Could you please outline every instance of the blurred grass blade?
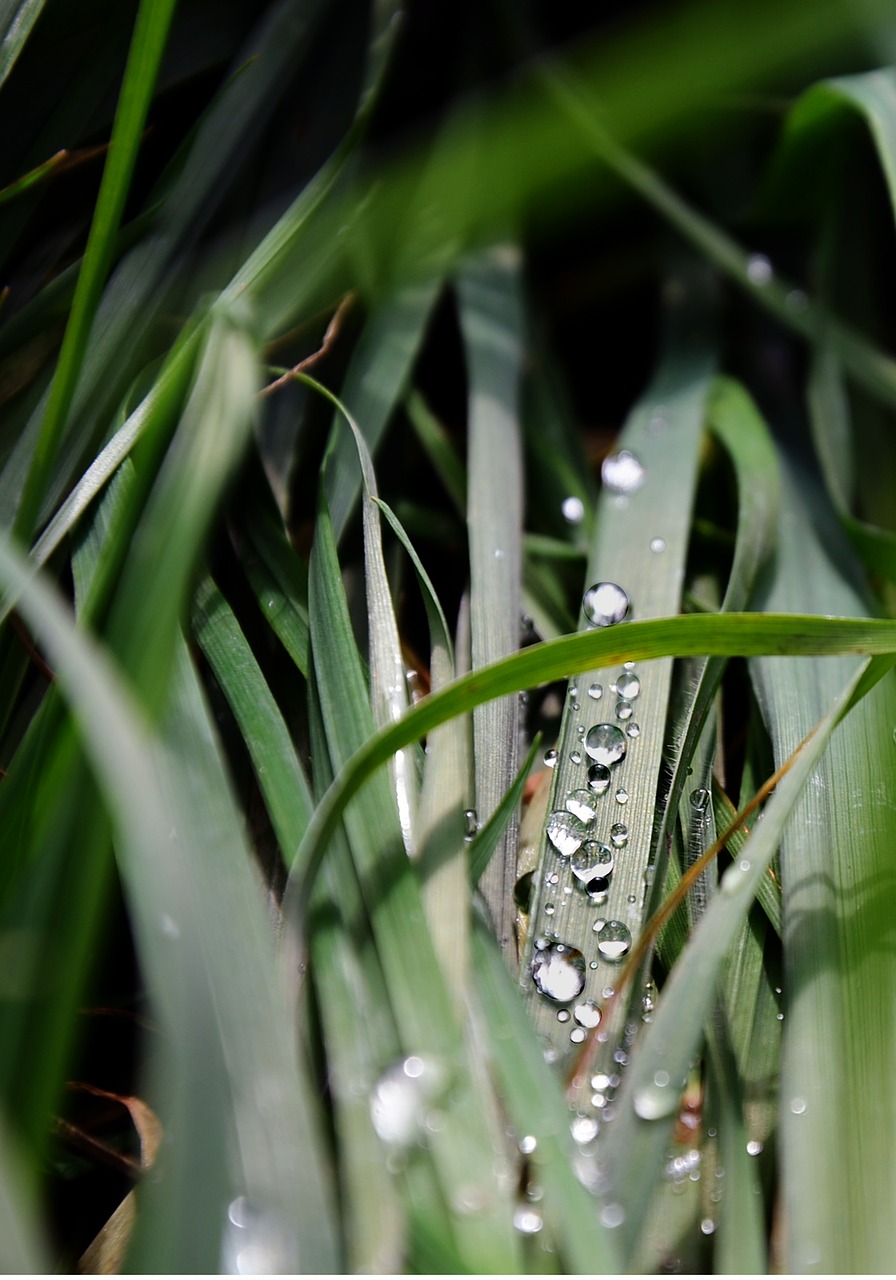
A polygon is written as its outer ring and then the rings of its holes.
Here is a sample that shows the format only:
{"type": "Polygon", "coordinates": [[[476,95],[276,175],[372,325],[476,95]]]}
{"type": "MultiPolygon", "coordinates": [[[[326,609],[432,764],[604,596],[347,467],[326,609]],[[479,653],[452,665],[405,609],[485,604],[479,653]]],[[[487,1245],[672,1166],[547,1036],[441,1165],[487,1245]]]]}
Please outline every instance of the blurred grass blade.
{"type": "Polygon", "coordinates": [[[487,822],[481,826],[470,845],[469,854],[469,879],[474,886],[478,883],[512,816],[519,814],[524,789],[533,765],[541,747],[541,736],[537,735],[511,786],[487,822]]]}
{"type": "Polygon", "coordinates": [[[71,407],[101,293],[112,262],[115,238],[124,208],[146,118],[175,6],[175,0],[141,0],[115,119],[110,146],[72,306],[39,435],[13,527],[20,540],[30,540],[62,434],[71,407]]]}
{"type": "Polygon", "coordinates": [[[19,594],[20,608],[51,652],[117,829],[119,858],[133,916],[140,956],[155,1010],[167,1032],[163,1120],[173,1140],[164,1163],[165,1177],[146,1190],[135,1249],[144,1269],[216,1270],[221,1257],[229,1202],[243,1194],[256,1205],[261,1219],[253,1233],[273,1266],[296,1271],[299,1259],[310,1271],[338,1271],[326,1166],[314,1128],[313,1106],[296,1066],[288,1003],[278,984],[273,946],[200,695],[182,651],[178,655],[176,687],[180,708],[167,726],[167,743],[154,736],[109,662],[74,627],[63,606],[6,546],[0,546],[0,572],[7,588],[19,594]],[[240,950],[230,946],[229,934],[239,928],[240,950]]]}
{"type": "MultiPolygon", "coordinates": [[[[892,1241],[892,1206],[896,1192],[896,1153],[889,1139],[896,1117],[891,1067],[896,1046],[894,949],[886,944],[892,921],[892,853],[896,832],[892,808],[887,797],[896,710],[896,686],[892,674],[873,689],[842,726],[798,802],[782,841],[785,960],[780,1132],[787,1267],[793,1270],[886,1270],[892,1241]],[[824,830],[823,844],[813,834],[824,830]]],[[[807,477],[798,470],[791,479],[779,538],[776,574],[762,603],[772,609],[781,598],[808,607],[860,612],[865,608],[860,574],[845,549],[833,547],[829,520],[816,532],[824,508],[814,505],[807,477]]],[[[760,702],[778,761],[788,753],[851,664],[844,658],[833,663],[756,660],[752,666],[760,702]]]]}
{"type": "MultiPolygon", "coordinates": [[[[515,247],[499,246],[464,265],[455,282],[468,374],[467,520],[470,560],[470,616],[472,669],[478,669],[518,648],[521,610],[521,539],[523,510],[522,446],[519,401],[525,341],[519,253],[515,247]]],[[[473,758],[476,819],[487,823],[509,789],[518,765],[520,721],[517,697],[487,703],[473,710],[473,758]]],[[[479,883],[502,948],[511,956],[515,947],[513,927],[513,887],[516,878],[515,849],[518,819],[513,815],[479,883]]]]}
{"type": "Polygon", "coordinates": [[[5,1118],[0,1118],[0,1268],[4,1274],[49,1274],[50,1269],[39,1229],[34,1205],[29,1203],[23,1190],[26,1180],[21,1176],[13,1143],[7,1130],[5,1118]]]}
{"type": "Polygon", "coordinates": [[[43,9],[45,0],[3,0],[0,4],[0,61],[0,87],[9,75],[43,9]]]}
{"type": "Polygon", "coordinates": [[[252,510],[248,515],[246,529],[249,545],[241,550],[241,563],[265,618],[302,675],[307,676],[310,664],[309,645],[307,567],[292,549],[275,508],[271,505],[267,511],[252,510]]]}

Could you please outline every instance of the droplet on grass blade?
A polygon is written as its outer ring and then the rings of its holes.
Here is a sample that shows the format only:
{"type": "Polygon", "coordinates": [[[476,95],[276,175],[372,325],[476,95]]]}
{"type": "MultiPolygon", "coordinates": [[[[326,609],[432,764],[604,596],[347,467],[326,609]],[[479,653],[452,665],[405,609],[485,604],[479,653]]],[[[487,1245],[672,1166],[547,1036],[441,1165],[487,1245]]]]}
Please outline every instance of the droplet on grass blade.
{"type": "Polygon", "coordinates": [[[645,468],[636,455],[627,449],[623,449],[604,458],[601,470],[602,483],[609,491],[619,494],[631,494],[643,484],[646,476],[645,468]]]}
{"type": "Polygon", "coordinates": [[[626,753],[626,742],[622,731],[615,725],[603,723],[591,727],[585,735],[584,744],[586,752],[596,763],[609,768],[621,762],[626,753]]]}
{"type": "Polygon", "coordinates": [[[558,1003],[566,1003],[575,999],[581,994],[585,984],[585,959],[580,951],[564,943],[550,943],[537,952],[533,963],[532,974],[534,984],[541,994],[558,1003]]]}
{"type": "Polygon", "coordinates": [[[628,616],[631,606],[630,600],[624,589],[612,582],[600,582],[591,586],[585,593],[582,604],[583,614],[589,625],[593,627],[604,627],[620,623],[628,616]]]}
{"type": "Polygon", "coordinates": [[[588,836],[588,827],[578,816],[566,809],[553,811],[549,816],[546,825],[546,833],[552,845],[562,857],[570,857],[581,845],[588,836]]]}
{"type": "Polygon", "coordinates": [[[631,948],[632,938],[630,931],[624,923],[617,920],[604,922],[598,933],[597,950],[604,959],[614,963],[621,961],[631,948]]]}

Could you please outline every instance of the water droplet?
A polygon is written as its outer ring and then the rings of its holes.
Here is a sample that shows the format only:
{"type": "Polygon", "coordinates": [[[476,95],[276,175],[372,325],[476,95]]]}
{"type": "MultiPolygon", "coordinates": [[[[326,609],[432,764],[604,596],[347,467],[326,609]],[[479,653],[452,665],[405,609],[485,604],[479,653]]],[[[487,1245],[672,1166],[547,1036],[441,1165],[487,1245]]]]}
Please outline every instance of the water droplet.
{"type": "Polygon", "coordinates": [[[668,428],[668,421],[664,415],[664,410],[657,410],[651,417],[648,424],[648,428],[653,434],[658,434],[664,431],[668,428]]]}
{"type": "MultiPolygon", "coordinates": [[[[596,840],[587,840],[571,859],[570,867],[574,875],[590,889],[591,882],[598,878],[604,881],[613,873],[615,859],[612,849],[596,840]]],[[[603,891],[605,886],[601,885],[599,891],[603,891]]]]}
{"type": "Polygon", "coordinates": [[[630,722],[627,726],[625,731],[627,736],[630,738],[635,739],[639,737],[641,732],[640,725],[636,722],[630,722]]]}
{"type": "Polygon", "coordinates": [[[570,1033],[569,1038],[572,1043],[579,1044],[584,1042],[587,1033],[584,1029],[576,1027],[570,1033]]]}
{"type": "Polygon", "coordinates": [[[600,1216],[601,1223],[605,1228],[612,1229],[621,1226],[625,1219],[625,1210],[620,1204],[609,1204],[602,1209],[600,1216]]]}
{"type": "Polygon", "coordinates": [[[532,974],[535,985],[542,994],[558,1003],[566,1003],[575,999],[581,994],[585,984],[585,959],[581,952],[565,944],[557,942],[550,943],[537,953],[533,965],[532,974]]]}
{"type": "Polygon", "coordinates": [[[639,696],[641,689],[641,683],[639,677],[631,671],[624,669],[616,679],[616,690],[620,697],[625,700],[632,701],[639,696]]]}
{"type": "Polygon", "coordinates": [[[615,799],[618,804],[623,805],[628,803],[629,797],[629,793],[623,788],[618,788],[615,794],[615,799]]]}
{"type": "Polygon", "coordinates": [[[242,1194],[228,1205],[227,1218],[222,1238],[221,1271],[226,1274],[280,1274],[294,1272],[298,1264],[298,1250],[294,1232],[277,1211],[260,1208],[242,1194]]]}
{"type": "Polygon", "coordinates": [[[519,1140],[518,1148],[521,1154],[526,1155],[533,1154],[537,1147],[537,1140],[535,1136],[531,1135],[526,1135],[519,1140]]]}
{"type": "Polygon", "coordinates": [[[556,748],[551,748],[544,753],[544,763],[547,768],[554,768],[556,765],[558,757],[558,752],[556,748]]]}
{"type": "Polygon", "coordinates": [[[633,705],[628,701],[623,699],[617,702],[615,712],[617,719],[624,722],[631,719],[633,712],[633,705]]]}
{"type": "Polygon", "coordinates": [[[571,791],[566,797],[565,804],[567,810],[584,823],[589,823],[595,819],[597,810],[594,800],[594,795],[592,791],[585,789],[571,791]]]}
{"type": "Polygon", "coordinates": [[[604,922],[598,933],[598,951],[604,959],[613,962],[617,962],[623,959],[630,949],[632,940],[631,933],[625,924],[620,921],[615,920],[604,922]]]}
{"type": "Polygon", "coordinates": [[[809,299],[807,294],[801,289],[795,289],[788,292],[785,299],[786,304],[794,311],[805,311],[809,305],[809,299]]]}
{"type": "Polygon", "coordinates": [[[602,764],[594,764],[589,767],[587,776],[589,788],[598,795],[604,794],[610,786],[610,773],[609,768],[602,764]]]}
{"type": "Polygon", "coordinates": [[[710,1235],[714,1233],[716,1229],[715,1221],[711,1218],[702,1218],[700,1228],[703,1235],[710,1235]]]}
{"type": "Polygon", "coordinates": [[[544,914],[550,917],[554,915],[556,909],[553,903],[550,902],[545,904],[544,909],[544,914]]]}
{"type": "Polygon", "coordinates": [[[494,548],[494,559],[500,560],[504,558],[505,554],[504,550],[501,548],[494,548]]]}
{"type": "Polygon", "coordinates": [[[666,548],[666,540],[659,536],[655,536],[650,540],[649,547],[650,551],[656,554],[662,554],[666,548]]]}
{"type": "Polygon", "coordinates": [[[581,752],[577,750],[572,750],[569,757],[572,764],[579,765],[582,763],[582,756],[581,752]]]}
{"type": "Polygon", "coordinates": [[[761,286],[769,283],[772,279],[774,274],[772,264],[768,257],[758,253],[750,256],[747,263],[746,272],[751,283],[761,286]]]}
{"type": "Polygon", "coordinates": [[[474,838],[478,831],[479,827],[477,813],[475,809],[466,809],[463,816],[464,822],[464,836],[465,840],[470,841],[474,838]]]}
{"type": "Polygon", "coordinates": [[[563,1023],[568,1022],[571,1016],[569,1009],[560,1009],[557,1014],[557,1018],[558,1022],[563,1023]]]}
{"type": "Polygon", "coordinates": [[[763,1150],[763,1145],[761,1141],[755,1140],[749,1140],[746,1145],[746,1149],[749,1156],[758,1156],[763,1150]]]}
{"type": "Polygon", "coordinates": [[[599,582],[589,588],[583,598],[582,606],[584,617],[591,627],[604,627],[620,623],[628,616],[631,607],[629,597],[621,587],[611,582],[599,582]]]}
{"type": "Polygon", "coordinates": [[[626,825],[622,823],[616,823],[612,825],[610,830],[611,842],[616,848],[621,848],[626,845],[628,838],[628,829],[626,825]]]}
{"type": "Polygon", "coordinates": [[[702,813],[706,811],[710,804],[711,800],[711,792],[706,788],[700,788],[693,791],[690,796],[690,803],[695,810],[702,813]]]}
{"type": "Polygon", "coordinates": [[[570,525],[577,525],[583,520],[585,512],[584,504],[581,498],[571,495],[564,499],[561,505],[561,509],[563,517],[570,525]]]}
{"type": "Polygon", "coordinates": [[[513,1224],[516,1230],[522,1234],[527,1235],[537,1234],[543,1228],[543,1220],[541,1215],[536,1209],[529,1205],[520,1205],[515,1209],[513,1224]]]}
{"type": "Polygon", "coordinates": [[[601,1018],[601,1011],[599,1006],[592,1000],[587,1000],[574,1007],[573,1015],[577,1023],[582,1027],[591,1029],[599,1025],[601,1018]]]}
{"type": "Polygon", "coordinates": [[[587,732],[584,741],[585,750],[589,756],[599,764],[609,768],[619,763],[626,755],[626,743],[623,733],[617,726],[604,723],[592,726],[587,732]]]}
{"type": "Polygon", "coordinates": [[[444,1091],[448,1082],[448,1073],[444,1065],[437,1059],[412,1055],[393,1065],[380,1077],[370,1095],[370,1109],[373,1125],[382,1141],[397,1149],[407,1149],[419,1139],[429,1107],[444,1091]]]}
{"type": "MultiPolygon", "coordinates": [[[[603,693],[603,686],[598,682],[594,682],[589,686],[588,693],[589,697],[595,700],[600,699],[603,693]]],[[[896,738],[896,730],[894,730],[894,738],[896,738]]]]}
{"type": "Polygon", "coordinates": [[[805,1113],[807,1106],[805,1099],[798,1097],[794,1097],[790,1103],[790,1110],[793,1115],[801,1115],[805,1113]]]}
{"type": "Polygon", "coordinates": [[[547,835],[553,846],[562,857],[569,857],[578,849],[587,837],[588,829],[581,820],[568,810],[556,810],[549,815],[546,826],[547,835]]]}
{"type": "Polygon", "coordinates": [[[571,1131],[574,1141],[579,1145],[585,1145],[594,1140],[597,1136],[599,1129],[599,1124],[596,1117],[580,1115],[575,1117],[571,1123],[571,1131]]]}
{"type": "Polygon", "coordinates": [[[613,493],[624,494],[632,493],[642,485],[646,474],[644,466],[634,454],[625,448],[609,455],[604,459],[601,470],[601,476],[604,486],[613,493]]]}
{"type": "MultiPolygon", "coordinates": [[[[665,1083],[657,1084],[657,1073],[652,1081],[634,1092],[633,1107],[639,1117],[646,1120],[654,1120],[668,1117],[676,1111],[679,1099],[679,1091],[671,1085],[668,1073],[664,1073],[665,1083]]],[[[667,1168],[667,1175],[672,1167],[686,1177],[687,1168],[678,1166],[684,1162],[684,1157],[677,1157],[667,1168]]]]}

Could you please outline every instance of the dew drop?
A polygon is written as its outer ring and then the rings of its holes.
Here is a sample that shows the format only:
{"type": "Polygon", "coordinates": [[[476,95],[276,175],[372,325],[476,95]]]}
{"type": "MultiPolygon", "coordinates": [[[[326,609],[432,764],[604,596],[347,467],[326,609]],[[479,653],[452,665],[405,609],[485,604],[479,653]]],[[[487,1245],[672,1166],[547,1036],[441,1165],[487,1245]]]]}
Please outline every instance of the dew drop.
{"type": "Polygon", "coordinates": [[[573,1013],[576,1022],[582,1027],[591,1029],[599,1025],[601,1018],[601,1009],[593,1000],[587,1000],[575,1006],[573,1013]]]}
{"type": "Polygon", "coordinates": [[[753,284],[762,286],[768,284],[772,279],[774,274],[772,264],[767,256],[758,253],[750,256],[747,264],[746,271],[748,278],[753,284]]]}
{"type": "Polygon", "coordinates": [[[622,699],[616,703],[615,713],[617,719],[624,722],[630,720],[633,714],[634,709],[630,701],[622,699]]]}
{"type": "Polygon", "coordinates": [[[639,696],[641,689],[641,683],[639,677],[631,671],[624,669],[616,679],[616,689],[621,699],[631,701],[639,696]]]}
{"type": "Polygon", "coordinates": [[[604,627],[622,622],[628,615],[631,607],[629,597],[621,587],[611,582],[600,582],[591,586],[584,595],[582,605],[583,613],[588,624],[593,627],[604,627]]]}
{"type": "Polygon", "coordinates": [[[594,793],[586,788],[570,792],[566,797],[565,804],[566,809],[582,822],[589,823],[595,819],[597,811],[594,799],[594,793]]]}
{"type": "Polygon", "coordinates": [[[620,1204],[609,1204],[602,1209],[600,1216],[601,1223],[605,1228],[612,1229],[621,1226],[625,1219],[625,1210],[620,1204]]]}
{"type": "Polygon", "coordinates": [[[445,1089],[448,1082],[448,1073],[443,1063],[434,1058],[412,1055],[393,1065],[379,1078],[370,1095],[370,1109],[373,1125],[381,1140],[395,1148],[403,1149],[411,1146],[420,1137],[426,1110],[445,1089]]]}
{"type": "Polygon", "coordinates": [[[586,1032],[583,1028],[575,1027],[570,1032],[569,1038],[572,1043],[577,1044],[583,1043],[586,1037],[586,1032]]]}
{"type": "Polygon", "coordinates": [[[651,417],[648,424],[648,429],[654,434],[658,434],[664,432],[668,427],[668,421],[664,414],[664,410],[657,410],[651,417]]]}
{"type": "Polygon", "coordinates": [[[629,793],[623,788],[618,788],[615,794],[615,799],[618,804],[623,805],[628,803],[629,797],[629,793]]]}
{"type": "Polygon", "coordinates": [[[630,722],[627,726],[625,731],[627,736],[630,738],[635,739],[639,737],[641,732],[640,725],[636,722],[630,722]]]}
{"type": "Polygon", "coordinates": [[[546,832],[553,846],[562,857],[569,857],[578,849],[587,837],[587,827],[581,820],[568,810],[556,810],[550,814],[546,824],[546,832]]]}
{"type": "Polygon", "coordinates": [[[628,829],[626,825],[622,823],[616,823],[612,825],[610,830],[611,842],[616,848],[622,848],[626,845],[628,838],[628,829]]]}
{"type": "Polygon", "coordinates": [[[714,1233],[716,1229],[715,1221],[711,1218],[707,1217],[701,1220],[700,1228],[703,1235],[710,1235],[714,1233]]]}
{"type": "Polygon", "coordinates": [[[515,1211],[513,1221],[514,1228],[523,1235],[536,1235],[543,1228],[543,1220],[541,1215],[534,1207],[527,1205],[519,1205],[515,1211]]]}
{"type": "Polygon", "coordinates": [[[589,767],[587,776],[589,788],[598,795],[604,794],[608,790],[610,783],[610,772],[608,767],[602,764],[595,763],[589,767]]]}
{"type": "Polygon", "coordinates": [[[746,1147],[747,1154],[755,1157],[762,1153],[763,1149],[763,1145],[761,1141],[755,1140],[751,1140],[747,1142],[746,1147]]]}
{"type": "MultiPolygon", "coordinates": [[[[601,684],[595,681],[589,686],[588,693],[589,697],[595,700],[600,699],[603,693],[603,688],[601,684]]],[[[896,730],[894,730],[894,735],[896,735],[896,730]]]]}
{"type": "Polygon", "coordinates": [[[711,799],[711,792],[706,788],[700,788],[693,791],[690,796],[690,801],[691,805],[696,811],[701,813],[706,811],[709,806],[711,799]]]}
{"type": "Polygon", "coordinates": [[[659,536],[655,536],[650,540],[649,547],[650,551],[656,554],[662,554],[666,548],[666,540],[659,536]]]}
{"type": "Polygon", "coordinates": [[[565,1023],[569,1021],[571,1016],[569,1010],[564,1008],[558,1011],[557,1016],[558,1022],[565,1023]]]}
{"type": "Polygon", "coordinates": [[[582,756],[581,752],[577,750],[570,751],[569,759],[573,765],[580,765],[582,762],[582,756]]]}
{"type": "Polygon", "coordinates": [[[580,951],[565,944],[557,942],[550,943],[538,952],[533,963],[532,976],[536,987],[541,994],[558,1003],[566,1003],[575,999],[581,994],[585,984],[585,959],[580,951]]]}
{"type": "Polygon", "coordinates": [[[551,748],[543,754],[544,763],[547,768],[554,768],[556,765],[558,757],[558,752],[556,748],[551,748]]]}
{"type": "Polygon", "coordinates": [[[793,1115],[801,1115],[805,1113],[807,1106],[805,1099],[798,1097],[794,1097],[790,1103],[790,1110],[793,1115]]]}
{"type": "Polygon", "coordinates": [[[475,809],[466,809],[463,816],[464,822],[464,837],[466,841],[472,841],[479,829],[478,817],[475,809]]]}
{"type": "Polygon", "coordinates": [[[626,742],[622,731],[616,726],[604,723],[592,726],[585,735],[584,744],[587,754],[599,764],[608,768],[617,764],[623,759],[626,753],[626,742]]]}
{"type": "Polygon", "coordinates": [[[526,1135],[519,1140],[518,1147],[521,1154],[526,1155],[533,1154],[537,1148],[537,1140],[535,1136],[531,1135],[526,1135]]]}
{"type": "MultiPolygon", "coordinates": [[[[674,1114],[678,1106],[680,1091],[673,1087],[668,1072],[657,1072],[648,1084],[636,1090],[633,1099],[633,1106],[636,1113],[641,1119],[650,1120],[662,1119],[674,1114]]],[[[672,1162],[674,1167],[671,1171],[673,1178],[679,1172],[678,1164],[672,1162]]],[[[681,1167],[681,1175],[686,1175],[688,1169],[681,1167]]],[[[677,1157],[678,1163],[683,1165],[684,1157],[677,1157]]]]}
{"type": "Polygon", "coordinates": [[[565,520],[571,525],[578,525],[584,519],[585,509],[582,499],[577,496],[571,495],[564,499],[561,505],[562,514],[565,520]]]}
{"type": "Polygon", "coordinates": [[[597,1137],[599,1129],[599,1123],[594,1116],[575,1116],[571,1124],[571,1131],[574,1141],[579,1145],[586,1145],[597,1137]]]}
{"type": "Polygon", "coordinates": [[[587,840],[571,858],[570,867],[573,873],[579,880],[588,885],[596,878],[606,880],[613,872],[615,860],[613,852],[608,846],[595,840],[587,840]]]}
{"type": "Polygon", "coordinates": [[[597,950],[604,959],[613,962],[617,962],[623,959],[630,949],[632,940],[631,933],[625,924],[619,920],[606,921],[598,932],[597,950]]]}
{"type": "Polygon", "coordinates": [[[643,484],[646,474],[645,468],[637,457],[628,449],[622,449],[617,452],[609,455],[604,459],[601,470],[601,476],[604,486],[613,493],[624,494],[632,493],[643,484]]]}

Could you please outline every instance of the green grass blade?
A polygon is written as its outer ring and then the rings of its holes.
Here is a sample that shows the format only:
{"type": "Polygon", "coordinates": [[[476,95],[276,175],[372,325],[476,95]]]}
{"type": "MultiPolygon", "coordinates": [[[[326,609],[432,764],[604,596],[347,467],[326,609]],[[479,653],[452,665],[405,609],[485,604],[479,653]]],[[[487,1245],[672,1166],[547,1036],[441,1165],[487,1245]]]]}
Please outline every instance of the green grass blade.
{"type": "Polygon", "coordinates": [[[35,1208],[22,1192],[25,1180],[19,1167],[15,1150],[4,1121],[0,1123],[0,1266],[4,1274],[27,1274],[50,1273],[49,1261],[45,1257],[44,1243],[39,1230],[35,1208]]]}
{"type": "Polygon", "coordinates": [[[473,886],[478,883],[512,816],[519,814],[524,788],[541,747],[541,736],[537,735],[511,786],[490,818],[479,830],[469,846],[469,877],[473,886]]]}
{"type": "MultiPolygon", "coordinates": [[[[466,510],[469,539],[471,660],[474,670],[518,649],[521,608],[521,547],[523,487],[519,400],[524,346],[524,327],[518,250],[504,245],[468,263],[458,276],[456,286],[468,375],[468,486],[466,510]]],[[[519,699],[509,698],[479,706],[473,713],[473,759],[476,814],[481,823],[489,820],[509,788],[519,763],[519,699]]],[[[515,817],[508,824],[479,884],[503,949],[513,955],[513,886],[516,878],[515,847],[518,822],[515,817]]]]}
{"type": "Polygon", "coordinates": [[[265,618],[300,672],[307,676],[310,664],[309,643],[307,567],[298,557],[289,542],[280,520],[271,507],[268,511],[251,510],[247,520],[248,546],[242,549],[241,562],[265,618]]]}
{"type": "Polygon", "coordinates": [[[0,87],[8,77],[28,38],[32,29],[43,9],[45,0],[3,0],[0,11],[0,87]]]}

